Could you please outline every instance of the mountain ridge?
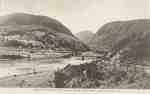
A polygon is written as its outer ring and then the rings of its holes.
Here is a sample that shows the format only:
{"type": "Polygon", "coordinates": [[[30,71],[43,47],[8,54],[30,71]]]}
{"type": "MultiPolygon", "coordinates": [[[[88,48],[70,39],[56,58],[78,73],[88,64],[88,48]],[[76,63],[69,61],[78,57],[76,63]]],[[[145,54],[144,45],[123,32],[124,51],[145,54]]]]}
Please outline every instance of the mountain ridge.
{"type": "Polygon", "coordinates": [[[75,34],[76,37],[80,40],[86,44],[88,44],[90,40],[94,34],[94,33],[91,32],[91,31],[85,30],[87,31],[81,31],[75,34]]]}
{"type": "Polygon", "coordinates": [[[0,19],[0,36],[2,40],[0,41],[2,42],[0,46],[6,46],[19,47],[19,46],[27,48],[46,48],[54,49],[58,48],[74,50],[87,50],[88,48],[85,44],[81,42],[73,35],[69,29],[60,22],[55,19],[45,16],[35,15],[23,13],[13,13],[15,14],[10,14],[5,16],[1,16],[0,19]],[[13,37],[15,38],[12,38],[13,37]],[[6,41],[3,41],[4,40],[6,41]]]}
{"type": "Polygon", "coordinates": [[[120,52],[125,53],[123,52],[128,52],[128,54],[127,56],[137,57],[137,59],[141,58],[148,58],[150,55],[149,49],[150,45],[149,39],[150,35],[150,20],[148,19],[139,19],[135,20],[121,21],[116,21],[108,23],[102,26],[93,37],[91,40],[90,44],[89,44],[91,48],[95,49],[98,51],[106,51],[114,53],[118,53],[120,52]]]}

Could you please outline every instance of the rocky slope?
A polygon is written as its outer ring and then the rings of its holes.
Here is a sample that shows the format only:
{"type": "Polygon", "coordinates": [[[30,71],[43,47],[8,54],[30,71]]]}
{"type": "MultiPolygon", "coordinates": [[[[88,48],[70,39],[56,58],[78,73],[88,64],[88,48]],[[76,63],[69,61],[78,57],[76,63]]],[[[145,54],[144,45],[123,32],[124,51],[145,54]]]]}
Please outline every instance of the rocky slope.
{"type": "Polygon", "coordinates": [[[114,55],[119,52],[124,54],[126,58],[133,57],[137,59],[144,59],[144,60],[149,58],[150,54],[149,50],[150,46],[150,20],[146,19],[141,19],[139,20],[121,21],[114,22],[108,23],[101,27],[91,40],[90,42],[90,46],[94,49],[103,51],[104,50],[112,52],[114,55]]]}
{"type": "Polygon", "coordinates": [[[150,76],[148,72],[143,71],[141,67],[137,67],[135,71],[135,65],[125,66],[118,66],[118,64],[116,63],[112,64],[103,62],[90,62],[92,63],[88,63],[79,65],[68,65],[63,69],[56,72],[55,73],[54,81],[56,89],[57,88],[87,88],[110,89],[138,89],[136,88],[143,89],[150,88],[150,84],[149,81],[150,76]]]}
{"type": "Polygon", "coordinates": [[[106,24],[101,28],[98,31],[95,35],[91,40],[90,46],[95,50],[100,51],[108,51],[108,60],[103,59],[95,61],[90,62],[86,64],[82,64],[74,66],[73,65],[69,65],[67,66],[63,69],[55,73],[55,80],[54,80],[56,87],[60,88],[64,87],[69,88],[98,88],[105,89],[122,88],[126,89],[131,88],[135,89],[138,88],[149,88],[150,86],[149,79],[150,77],[149,72],[149,68],[150,46],[150,20],[137,20],[125,21],[113,22],[106,24]]]}
{"type": "Polygon", "coordinates": [[[88,44],[90,40],[94,34],[90,31],[82,31],[75,34],[75,36],[79,39],[86,44],[88,44]]]}
{"type": "Polygon", "coordinates": [[[56,20],[45,16],[34,15],[22,13],[13,13],[15,14],[10,14],[6,16],[1,16],[0,19],[0,39],[1,43],[0,46],[5,47],[12,47],[31,48],[35,48],[54,49],[61,49],[77,50],[84,51],[88,49],[87,47],[74,36],[73,35],[68,28],[63,25],[63,24],[56,20]]]}

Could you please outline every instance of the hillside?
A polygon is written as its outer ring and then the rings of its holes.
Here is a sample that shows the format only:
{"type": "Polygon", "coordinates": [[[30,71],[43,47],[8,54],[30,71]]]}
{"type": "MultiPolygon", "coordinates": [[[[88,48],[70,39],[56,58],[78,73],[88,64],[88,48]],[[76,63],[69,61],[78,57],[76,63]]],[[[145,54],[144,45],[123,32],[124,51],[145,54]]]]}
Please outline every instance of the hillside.
{"type": "Polygon", "coordinates": [[[69,65],[67,66],[63,69],[55,73],[55,81],[56,87],[60,88],[64,87],[69,88],[92,88],[111,89],[115,88],[130,89],[144,89],[149,88],[150,84],[149,81],[150,77],[149,73],[150,63],[149,64],[150,58],[149,60],[150,54],[150,20],[144,19],[140,20],[121,21],[108,23],[103,26],[98,31],[93,37],[91,40],[90,45],[92,49],[98,51],[96,52],[101,52],[105,51],[109,53],[106,55],[106,59],[104,58],[100,58],[95,61],[89,62],[85,64],[75,65],[77,66],[69,65]]]}
{"type": "Polygon", "coordinates": [[[137,59],[148,59],[148,58],[150,55],[149,49],[150,47],[150,20],[146,19],[142,19],[140,20],[121,21],[108,23],[101,27],[93,37],[90,42],[90,46],[94,49],[101,51],[105,50],[114,53],[114,54],[120,52],[124,54],[122,55],[126,55],[126,58],[133,57],[137,59]]]}
{"type": "Polygon", "coordinates": [[[63,25],[63,24],[56,20],[48,17],[46,16],[34,15],[22,13],[13,13],[15,14],[10,14],[5,16],[1,16],[0,19],[0,39],[1,43],[0,46],[8,47],[12,47],[31,48],[35,48],[54,49],[62,49],[77,50],[84,51],[88,49],[86,46],[75,37],[73,35],[68,28],[63,25]]]}
{"type": "Polygon", "coordinates": [[[75,34],[75,36],[79,39],[86,44],[88,44],[90,40],[94,34],[95,33],[93,33],[90,31],[82,31],[75,34]]]}

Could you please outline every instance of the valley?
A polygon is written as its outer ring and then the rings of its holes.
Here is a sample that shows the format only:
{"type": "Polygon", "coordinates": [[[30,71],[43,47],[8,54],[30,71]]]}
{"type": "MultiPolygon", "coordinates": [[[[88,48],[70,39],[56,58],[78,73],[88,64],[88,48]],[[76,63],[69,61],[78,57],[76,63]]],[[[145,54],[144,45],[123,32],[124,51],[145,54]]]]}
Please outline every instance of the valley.
{"type": "Polygon", "coordinates": [[[111,89],[115,88],[128,89],[138,89],[136,88],[145,89],[150,89],[150,69],[149,64],[150,58],[150,41],[149,43],[150,35],[150,20],[146,19],[141,19],[126,21],[116,21],[107,23],[100,27],[96,33],[92,33],[91,31],[82,31],[73,36],[72,32],[67,27],[57,20],[46,16],[35,15],[23,13],[15,13],[4,16],[0,16],[0,87],[21,88],[90,88],[111,89]]]}

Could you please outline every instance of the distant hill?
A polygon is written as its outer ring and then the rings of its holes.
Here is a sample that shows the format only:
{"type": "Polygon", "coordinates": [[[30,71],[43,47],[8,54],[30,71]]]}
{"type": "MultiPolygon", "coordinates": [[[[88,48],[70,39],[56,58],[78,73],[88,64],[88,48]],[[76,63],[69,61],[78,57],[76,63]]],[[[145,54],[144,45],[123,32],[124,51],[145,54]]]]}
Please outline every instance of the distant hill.
{"type": "Polygon", "coordinates": [[[95,33],[93,33],[90,31],[82,31],[75,34],[75,36],[79,39],[86,44],[88,44],[88,43],[94,34],[95,33]]]}
{"type": "Polygon", "coordinates": [[[90,47],[99,51],[109,51],[113,53],[115,53],[119,52],[124,53],[125,58],[128,59],[131,57],[142,60],[143,59],[149,59],[150,53],[150,20],[148,19],[139,19],[139,20],[121,21],[114,22],[108,23],[101,27],[93,37],[90,42],[90,47]]]}
{"type": "Polygon", "coordinates": [[[79,40],[71,33],[69,29],[60,22],[55,19],[45,16],[36,15],[21,13],[13,13],[15,14],[11,14],[4,16],[0,16],[0,38],[1,42],[0,46],[13,47],[33,48],[37,48],[54,49],[63,49],[76,50],[80,50],[84,51],[88,49],[86,45],[85,45],[79,40]]]}

